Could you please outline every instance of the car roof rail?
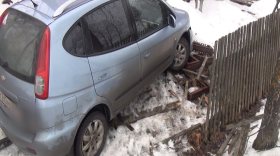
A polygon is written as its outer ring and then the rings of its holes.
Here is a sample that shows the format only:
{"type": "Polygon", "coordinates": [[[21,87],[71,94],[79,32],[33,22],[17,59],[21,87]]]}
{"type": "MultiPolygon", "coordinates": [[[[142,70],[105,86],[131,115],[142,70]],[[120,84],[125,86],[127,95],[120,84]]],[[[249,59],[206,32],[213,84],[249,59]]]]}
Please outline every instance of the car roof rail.
{"type": "Polygon", "coordinates": [[[56,9],[53,15],[53,17],[56,17],[62,14],[66,8],[76,1],[77,0],[69,0],[67,1],[61,5],[61,6],[56,9]]]}

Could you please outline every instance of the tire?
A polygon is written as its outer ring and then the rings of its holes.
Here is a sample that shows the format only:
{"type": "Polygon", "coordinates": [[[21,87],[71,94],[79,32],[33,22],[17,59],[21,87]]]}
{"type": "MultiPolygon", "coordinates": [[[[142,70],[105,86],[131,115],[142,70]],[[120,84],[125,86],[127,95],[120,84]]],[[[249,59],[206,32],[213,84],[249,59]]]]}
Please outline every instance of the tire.
{"type": "Polygon", "coordinates": [[[103,113],[96,111],[88,115],[83,122],[80,127],[76,137],[74,146],[75,156],[99,156],[104,147],[107,136],[108,130],[108,123],[103,113]],[[90,150],[91,148],[91,154],[88,154],[90,150]],[[102,125],[103,127],[103,132],[102,129],[102,125]],[[91,126],[91,131],[90,129],[91,126]],[[84,148],[85,150],[82,149],[84,148]]]}
{"type": "Polygon", "coordinates": [[[175,48],[176,53],[172,64],[170,68],[175,71],[178,71],[184,68],[188,60],[190,53],[190,46],[188,42],[185,38],[181,38],[177,45],[176,46],[176,50],[175,48]],[[184,52],[183,50],[184,48],[184,52]]]}

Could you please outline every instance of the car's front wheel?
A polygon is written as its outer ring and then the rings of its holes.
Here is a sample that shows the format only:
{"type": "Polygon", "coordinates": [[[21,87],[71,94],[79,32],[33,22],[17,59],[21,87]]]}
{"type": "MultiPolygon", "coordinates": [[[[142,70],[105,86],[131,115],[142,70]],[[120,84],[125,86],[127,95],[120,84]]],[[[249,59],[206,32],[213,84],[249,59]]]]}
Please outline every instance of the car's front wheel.
{"type": "Polygon", "coordinates": [[[87,116],[83,122],[80,128],[76,137],[75,144],[75,155],[78,156],[96,156],[100,155],[105,143],[108,131],[108,124],[106,119],[104,115],[100,112],[93,112],[87,116]]]}
{"type": "Polygon", "coordinates": [[[171,69],[177,71],[183,69],[186,64],[188,60],[190,53],[190,46],[188,42],[185,38],[181,38],[177,45],[176,46],[175,56],[173,62],[171,66],[171,69]]]}

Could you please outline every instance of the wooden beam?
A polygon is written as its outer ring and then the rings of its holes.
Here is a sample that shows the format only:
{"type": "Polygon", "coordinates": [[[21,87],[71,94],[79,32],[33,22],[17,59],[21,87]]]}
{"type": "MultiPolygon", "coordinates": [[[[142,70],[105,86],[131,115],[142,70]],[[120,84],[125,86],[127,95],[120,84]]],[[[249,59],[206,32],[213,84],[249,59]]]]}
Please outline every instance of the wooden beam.
{"type": "Polygon", "coordinates": [[[228,136],[219,149],[217,153],[217,156],[222,156],[229,142],[234,134],[235,134],[236,130],[237,129],[233,129],[228,136]]]}
{"type": "Polygon", "coordinates": [[[236,144],[235,151],[234,149],[233,156],[243,156],[245,152],[246,148],[248,134],[250,129],[250,124],[245,125],[247,126],[243,126],[240,133],[241,133],[236,144]]]}
{"type": "Polygon", "coordinates": [[[169,144],[167,143],[171,140],[174,140],[180,137],[181,136],[186,135],[190,135],[191,133],[192,132],[197,129],[203,126],[199,123],[199,124],[194,125],[187,129],[185,129],[181,131],[180,132],[173,135],[161,141],[161,143],[165,144],[169,144]]]}
{"type": "Polygon", "coordinates": [[[126,124],[130,124],[142,119],[156,115],[162,113],[168,112],[168,111],[176,109],[180,107],[181,106],[181,102],[177,100],[177,101],[169,103],[165,105],[158,106],[154,108],[151,110],[147,110],[139,112],[135,112],[140,116],[135,117],[137,116],[131,115],[127,116],[123,116],[121,117],[125,125],[126,124]]]}
{"type": "Polygon", "coordinates": [[[256,116],[246,119],[245,119],[241,121],[236,124],[232,124],[226,125],[226,130],[228,130],[239,127],[246,125],[261,119],[263,118],[263,114],[256,116]]]}

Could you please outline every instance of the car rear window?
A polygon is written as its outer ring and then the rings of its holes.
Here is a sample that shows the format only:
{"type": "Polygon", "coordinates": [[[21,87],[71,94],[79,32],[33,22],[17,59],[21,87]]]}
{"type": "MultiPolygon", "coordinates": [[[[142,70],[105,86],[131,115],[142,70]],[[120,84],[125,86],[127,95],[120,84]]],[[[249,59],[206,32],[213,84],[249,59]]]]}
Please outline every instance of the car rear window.
{"type": "Polygon", "coordinates": [[[46,26],[45,24],[34,18],[26,14],[13,9],[9,9],[6,17],[3,22],[3,24],[0,28],[0,64],[6,71],[23,80],[29,82],[34,83],[34,78],[36,67],[36,63],[37,53],[39,48],[41,37],[46,26]]]}

